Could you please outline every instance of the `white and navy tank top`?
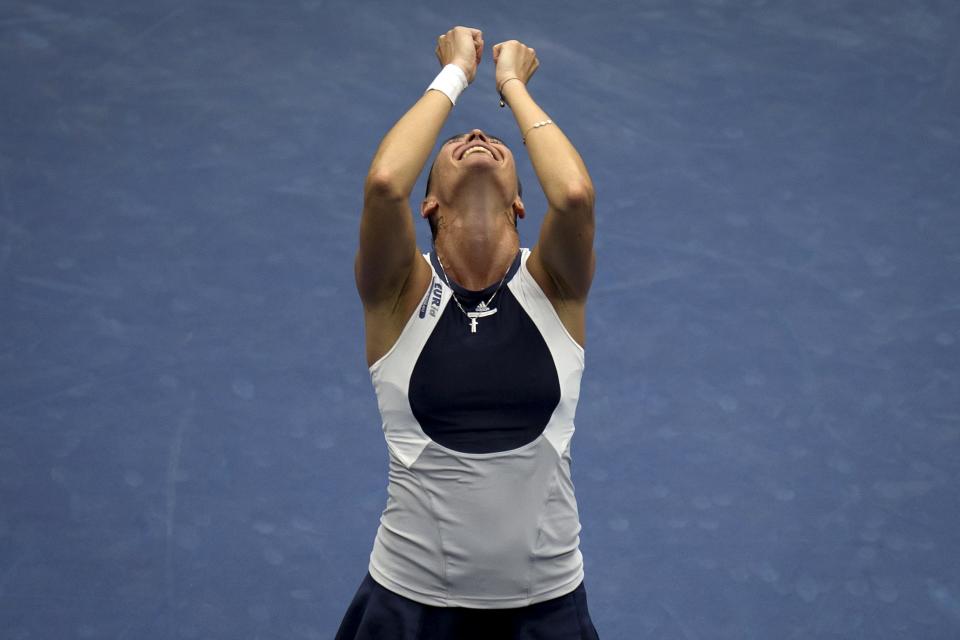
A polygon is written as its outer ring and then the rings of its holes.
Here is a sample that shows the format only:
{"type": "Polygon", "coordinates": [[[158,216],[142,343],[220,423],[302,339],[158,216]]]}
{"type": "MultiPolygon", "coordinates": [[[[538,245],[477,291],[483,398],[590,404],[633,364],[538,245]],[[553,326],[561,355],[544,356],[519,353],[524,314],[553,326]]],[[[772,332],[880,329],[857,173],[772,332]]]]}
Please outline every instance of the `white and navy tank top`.
{"type": "Polygon", "coordinates": [[[496,291],[500,282],[481,291],[471,291],[441,277],[442,268],[433,253],[422,254],[434,273],[430,285],[391,349],[369,368],[378,403],[389,456],[388,497],[370,556],[369,571],[373,579],[391,591],[421,603],[436,606],[488,609],[521,607],[565,595],[575,589],[585,577],[578,538],[581,528],[571,475],[570,449],[585,354],[563,325],[546,295],[525,267],[531,250],[521,247],[489,307],[470,319],[451,297],[454,291],[465,311],[472,313],[496,291]]]}

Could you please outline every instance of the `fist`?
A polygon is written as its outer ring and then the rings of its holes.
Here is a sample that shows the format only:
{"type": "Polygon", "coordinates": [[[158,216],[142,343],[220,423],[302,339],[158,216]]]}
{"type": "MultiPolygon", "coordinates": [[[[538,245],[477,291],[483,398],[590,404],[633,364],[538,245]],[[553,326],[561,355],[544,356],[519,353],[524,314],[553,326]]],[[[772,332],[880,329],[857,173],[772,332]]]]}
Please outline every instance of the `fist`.
{"type": "Polygon", "coordinates": [[[483,45],[482,34],[481,30],[460,26],[456,26],[444,34],[438,37],[438,43],[436,49],[436,54],[440,62],[441,68],[451,63],[459,66],[464,72],[469,83],[473,82],[479,64],[481,60],[483,45]]]}
{"type": "Polygon", "coordinates": [[[517,77],[526,85],[539,66],[539,61],[536,55],[535,49],[531,48],[516,40],[509,40],[496,45],[492,49],[494,62],[496,66],[495,76],[497,88],[505,80],[512,77],[517,77]]]}

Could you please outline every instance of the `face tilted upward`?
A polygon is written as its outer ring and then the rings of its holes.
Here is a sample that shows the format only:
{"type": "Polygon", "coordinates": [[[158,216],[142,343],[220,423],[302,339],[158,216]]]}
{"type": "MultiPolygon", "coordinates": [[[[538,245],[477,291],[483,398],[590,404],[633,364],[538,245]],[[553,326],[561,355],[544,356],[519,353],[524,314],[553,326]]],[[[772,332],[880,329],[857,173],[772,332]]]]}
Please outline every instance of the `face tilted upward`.
{"type": "MultiPolygon", "coordinates": [[[[458,180],[458,172],[464,169],[471,170],[483,170],[499,167],[499,180],[506,192],[515,185],[517,197],[522,198],[522,185],[516,170],[512,153],[500,138],[487,134],[481,130],[476,129],[452,136],[442,143],[428,174],[424,198],[425,202],[440,182],[442,190],[449,180],[458,180]],[[478,146],[490,151],[489,155],[484,151],[471,151],[472,147],[478,146]]],[[[435,239],[437,231],[435,216],[431,215],[428,218],[431,234],[435,239]]],[[[517,221],[515,216],[514,223],[516,227],[517,221]]]]}
{"type": "MultiPolygon", "coordinates": [[[[442,172],[446,174],[449,167],[457,169],[469,167],[474,164],[487,163],[493,163],[501,166],[506,171],[509,167],[516,176],[516,170],[512,153],[500,138],[490,135],[480,130],[475,129],[470,132],[453,135],[442,143],[428,174],[427,185],[424,198],[430,195],[438,164],[443,164],[442,172]]],[[[518,195],[522,197],[522,188],[518,175],[516,181],[518,195]]]]}

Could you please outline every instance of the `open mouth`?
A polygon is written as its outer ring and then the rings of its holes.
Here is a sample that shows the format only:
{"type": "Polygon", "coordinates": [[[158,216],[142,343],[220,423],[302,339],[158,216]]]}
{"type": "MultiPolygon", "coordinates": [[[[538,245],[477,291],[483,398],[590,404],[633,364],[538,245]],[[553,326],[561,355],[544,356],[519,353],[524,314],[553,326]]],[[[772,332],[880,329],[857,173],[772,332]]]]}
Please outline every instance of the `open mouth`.
{"type": "Polygon", "coordinates": [[[497,159],[492,150],[483,145],[478,143],[474,143],[466,148],[464,152],[460,156],[460,160],[463,160],[472,155],[483,154],[495,160],[497,159]]]}

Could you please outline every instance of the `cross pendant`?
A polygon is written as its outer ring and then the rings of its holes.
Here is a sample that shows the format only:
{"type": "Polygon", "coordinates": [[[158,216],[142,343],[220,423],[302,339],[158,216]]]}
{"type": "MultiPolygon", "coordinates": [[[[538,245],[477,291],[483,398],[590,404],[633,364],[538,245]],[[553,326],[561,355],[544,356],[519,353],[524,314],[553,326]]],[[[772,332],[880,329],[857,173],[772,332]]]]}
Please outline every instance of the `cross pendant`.
{"type": "Polygon", "coordinates": [[[476,316],[472,316],[474,317],[471,317],[471,333],[476,333],[477,325],[478,324],[476,316]]]}

